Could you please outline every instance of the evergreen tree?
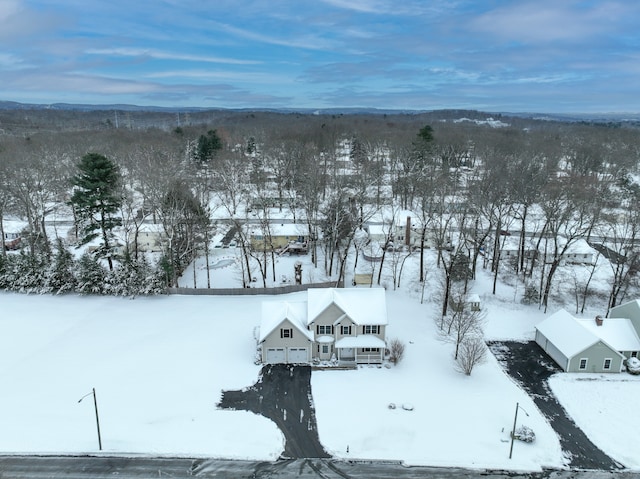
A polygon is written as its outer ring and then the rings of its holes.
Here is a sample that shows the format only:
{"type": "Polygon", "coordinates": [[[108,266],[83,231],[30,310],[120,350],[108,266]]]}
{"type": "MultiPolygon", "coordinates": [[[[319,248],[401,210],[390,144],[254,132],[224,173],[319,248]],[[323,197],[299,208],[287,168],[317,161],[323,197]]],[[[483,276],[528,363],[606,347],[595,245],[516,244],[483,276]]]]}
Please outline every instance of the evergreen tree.
{"type": "Polygon", "coordinates": [[[113,237],[113,229],[121,224],[121,219],[115,216],[122,203],[122,198],[119,193],[120,175],[117,165],[103,155],[92,153],[84,155],[77,167],[79,171],[72,179],[73,184],[76,188],[70,201],[82,230],[81,244],[86,244],[101,236],[102,242],[96,252],[96,256],[108,259],[109,269],[113,270],[112,258],[114,251],[115,241],[113,237]]]}
{"type": "Polygon", "coordinates": [[[47,280],[47,273],[49,265],[49,259],[47,255],[43,254],[27,254],[21,251],[20,255],[16,255],[12,270],[8,279],[10,288],[15,291],[23,293],[39,293],[43,291],[47,280]]]}
{"type": "Polygon", "coordinates": [[[61,239],[57,238],[56,249],[51,267],[48,276],[45,289],[50,292],[54,292],[58,294],[75,291],[77,283],[74,272],[75,268],[75,262],[72,255],[65,247],[61,239]]]}
{"type": "Polygon", "coordinates": [[[197,160],[201,163],[207,163],[215,157],[218,151],[222,149],[223,144],[221,139],[218,135],[216,129],[212,130],[209,130],[206,135],[201,135],[198,140],[195,155],[197,160]]]}
{"type": "MultiPolygon", "coordinates": [[[[128,296],[133,298],[140,294],[144,289],[144,278],[139,263],[132,258],[127,252],[119,265],[110,275],[109,282],[111,286],[110,294],[121,296],[128,296]]],[[[140,257],[144,258],[144,254],[140,257]]]]}
{"type": "Polygon", "coordinates": [[[100,264],[96,258],[86,252],[79,258],[77,269],[77,277],[78,281],[77,288],[77,292],[84,294],[104,294],[105,290],[105,281],[107,272],[104,267],[100,264]]]}

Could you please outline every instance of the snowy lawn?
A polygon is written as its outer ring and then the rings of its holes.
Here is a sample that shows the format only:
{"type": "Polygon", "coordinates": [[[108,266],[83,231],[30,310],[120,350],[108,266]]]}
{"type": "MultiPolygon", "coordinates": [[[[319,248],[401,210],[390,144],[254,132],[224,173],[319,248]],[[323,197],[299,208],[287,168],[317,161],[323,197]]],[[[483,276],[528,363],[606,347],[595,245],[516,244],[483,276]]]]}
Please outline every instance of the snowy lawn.
{"type": "Polygon", "coordinates": [[[259,316],[259,301],[246,302],[220,297],[169,297],[130,300],[114,298],[60,297],[0,294],[2,313],[0,321],[0,452],[94,452],[98,447],[93,404],[90,396],[78,404],[81,397],[96,388],[104,450],[119,453],[190,454],[236,458],[277,459],[283,448],[283,438],[276,426],[267,419],[248,412],[216,410],[221,390],[242,388],[256,382],[259,369],[252,361],[254,349],[253,328],[259,316]]]}
{"type": "Polygon", "coordinates": [[[637,404],[640,397],[640,377],[624,373],[622,374],[582,374],[578,375],[557,374],[550,379],[550,385],[554,393],[575,421],[592,441],[604,452],[629,468],[636,470],[640,469],[640,456],[638,452],[638,432],[640,425],[637,412],[637,404]]]}
{"type": "MultiPolygon", "coordinates": [[[[268,419],[246,412],[215,409],[221,390],[242,388],[254,384],[261,369],[253,363],[255,348],[253,329],[259,324],[260,304],[266,297],[177,296],[139,299],[32,296],[0,293],[0,385],[0,452],[93,452],[97,450],[94,412],[90,396],[78,405],[78,399],[96,387],[100,412],[104,450],[113,453],[181,454],[236,458],[275,459],[283,451],[283,436],[268,419]]],[[[407,344],[404,360],[394,368],[363,367],[356,371],[315,371],[311,377],[321,442],[330,453],[344,458],[393,459],[419,464],[535,470],[545,466],[561,467],[564,463],[557,437],[528,396],[504,373],[492,355],[468,377],[454,370],[452,345],[437,341],[433,319],[439,307],[435,301],[420,304],[420,286],[404,278],[401,291],[388,291],[389,338],[398,337],[407,344]],[[538,437],[534,444],[515,443],[513,457],[509,459],[509,436],[517,401],[530,417],[520,412],[517,423],[532,427],[538,437]],[[413,411],[403,410],[402,404],[413,405],[413,411]]],[[[562,403],[596,444],[627,467],[640,469],[633,438],[640,425],[640,417],[628,413],[637,401],[639,381],[624,373],[585,382],[586,376],[559,374],[551,382],[562,403]]],[[[496,296],[490,294],[491,279],[481,275],[473,286],[486,312],[485,338],[532,340],[535,324],[545,317],[537,307],[524,307],[513,301],[519,292],[500,281],[496,296]]],[[[211,271],[216,286],[238,286],[241,276],[235,265],[228,264],[211,271]]],[[[277,277],[292,276],[295,257],[279,258],[277,277]]],[[[324,279],[303,257],[303,281],[324,279]]],[[[216,251],[216,261],[233,257],[233,250],[216,251]]],[[[198,287],[206,285],[201,264],[196,271],[198,287]]],[[[408,264],[404,277],[415,277],[414,265],[408,264]]],[[[188,287],[193,269],[182,277],[188,287]]]]}
{"type": "Polygon", "coordinates": [[[476,468],[506,468],[535,470],[547,466],[562,466],[562,455],[557,437],[530,399],[503,372],[493,356],[488,354],[486,363],[477,367],[469,377],[454,370],[452,357],[453,345],[435,341],[434,321],[429,317],[431,308],[396,291],[387,295],[389,318],[388,336],[401,338],[407,345],[404,359],[394,368],[361,367],[358,371],[333,371],[313,372],[312,383],[321,440],[330,453],[345,458],[359,458],[403,460],[410,464],[466,466],[476,468]],[[535,444],[515,443],[513,457],[509,460],[509,438],[517,402],[530,414],[528,418],[520,411],[518,425],[526,424],[535,431],[537,438],[535,444]],[[413,411],[403,410],[402,404],[413,406],[413,411]],[[388,407],[392,403],[396,405],[395,410],[388,407]]]}

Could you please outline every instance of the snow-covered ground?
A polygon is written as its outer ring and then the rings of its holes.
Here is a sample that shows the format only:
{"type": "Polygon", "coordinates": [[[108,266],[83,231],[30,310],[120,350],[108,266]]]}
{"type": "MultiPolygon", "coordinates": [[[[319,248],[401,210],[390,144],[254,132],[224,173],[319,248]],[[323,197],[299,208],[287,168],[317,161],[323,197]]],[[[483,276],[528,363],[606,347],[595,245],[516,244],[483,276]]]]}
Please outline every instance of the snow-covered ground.
{"type": "MultiPolygon", "coordinates": [[[[110,453],[186,454],[213,457],[276,459],[283,450],[283,436],[268,419],[247,412],[219,410],[215,407],[222,390],[243,388],[255,383],[261,367],[254,365],[255,350],[254,329],[259,323],[261,302],[274,296],[180,296],[128,299],[114,298],[30,296],[2,293],[0,324],[0,452],[96,452],[97,444],[92,397],[77,401],[96,387],[104,450],[110,453]]],[[[428,289],[422,305],[420,288],[415,279],[415,264],[408,260],[400,290],[387,292],[388,336],[401,338],[408,346],[404,360],[392,368],[362,367],[355,371],[324,371],[311,374],[320,441],[333,456],[348,458],[405,460],[408,464],[446,465],[536,470],[542,467],[562,467],[565,463],[557,437],[526,394],[505,374],[492,355],[468,377],[454,370],[452,345],[438,341],[433,320],[439,306],[428,289]],[[509,459],[509,436],[517,401],[530,416],[518,415],[518,423],[532,427],[537,437],[535,444],[515,443],[513,458],[509,459]],[[411,404],[413,411],[403,410],[402,404],[411,404]]],[[[602,449],[629,468],[640,469],[634,441],[640,418],[630,413],[640,392],[639,378],[626,374],[594,376],[560,374],[552,380],[552,387],[575,420],[602,449]]],[[[490,294],[491,280],[483,272],[474,287],[487,313],[485,332],[487,339],[532,339],[535,324],[545,317],[537,308],[513,303],[518,291],[499,281],[497,295],[490,294]]],[[[323,279],[322,269],[314,270],[307,257],[279,258],[276,277],[293,276],[293,262],[303,260],[303,281],[323,279]]],[[[240,274],[235,264],[210,270],[214,286],[239,286],[240,274]]],[[[234,257],[232,249],[218,250],[212,264],[234,257]]],[[[195,267],[198,286],[205,287],[204,266],[195,267]]],[[[185,286],[192,282],[193,270],[184,273],[185,286]]],[[[430,270],[428,276],[435,284],[438,273],[430,270]]]]}

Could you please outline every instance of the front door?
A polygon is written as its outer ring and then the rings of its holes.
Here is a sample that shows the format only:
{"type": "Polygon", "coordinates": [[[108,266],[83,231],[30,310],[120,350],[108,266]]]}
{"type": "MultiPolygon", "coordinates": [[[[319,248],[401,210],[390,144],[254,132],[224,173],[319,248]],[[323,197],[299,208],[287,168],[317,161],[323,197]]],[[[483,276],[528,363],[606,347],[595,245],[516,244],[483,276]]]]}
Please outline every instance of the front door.
{"type": "Polygon", "coordinates": [[[325,361],[330,359],[331,357],[331,345],[329,344],[321,344],[320,347],[320,360],[321,360],[325,361]]]}

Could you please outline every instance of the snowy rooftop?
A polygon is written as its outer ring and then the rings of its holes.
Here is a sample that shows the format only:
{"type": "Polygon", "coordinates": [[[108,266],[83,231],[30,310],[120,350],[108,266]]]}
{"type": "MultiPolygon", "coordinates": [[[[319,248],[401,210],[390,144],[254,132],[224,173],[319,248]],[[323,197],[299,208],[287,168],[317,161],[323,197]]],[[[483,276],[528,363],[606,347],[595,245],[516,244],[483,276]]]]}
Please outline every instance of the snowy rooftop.
{"type": "MultiPolygon", "coordinates": [[[[269,226],[270,232],[272,236],[308,236],[309,232],[307,224],[293,223],[271,223],[269,226]]],[[[262,229],[256,225],[252,225],[251,230],[251,234],[258,235],[262,235],[263,233],[262,229]]]]}
{"type": "Polygon", "coordinates": [[[604,341],[618,351],[640,351],[640,340],[630,320],[626,318],[603,318],[603,322],[601,326],[597,325],[594,319],[578,319],[577,321],[586,329],[604,341]]]}
{"type": "Polygon", "coordinates": [[[595,319],[579,319],[574,317],[565,310],[559,310],[535,327],[550,340],[569,358],[601,340],[617,351],[640,351],[640,339],[630,320],[626,318],[604,318],[601,326],[597,325],[595,319]]]}
{"type": "Polygon", "coordinates": [[[387,314],[384,288],[350,289],[340,289],[329,288],[325,289],[308,289],[308,312],[307,321],[311,322],[331,304],[334,303],[354,321],[357,325],[382,325],[387,324],[387,314]]]}
{"type": "Polygon", "coordinates": [[[28,227],[28,223],[24,221],[15,219],[5,219],[2,221],[4,232],[7,233],[21,233],[24,229],[28,227]]]}
{"type": "Polygon", "coordinates": [[[565,356],[571,357],[598,342],[599,338],[595,334],[584,327],[569,313],[565,310],[561,309],[541,322],[536,327],[543,335],[555,344],[565,356]]]}
{"type": "Polygon", "coordinates": [[[313,334],[306,328],[306,301],[295,302],[281,301],[266,301],[262,303],[262,310],[259,342],[261,342],[286,319],[309,339],[313,339],[313,334]]]}

